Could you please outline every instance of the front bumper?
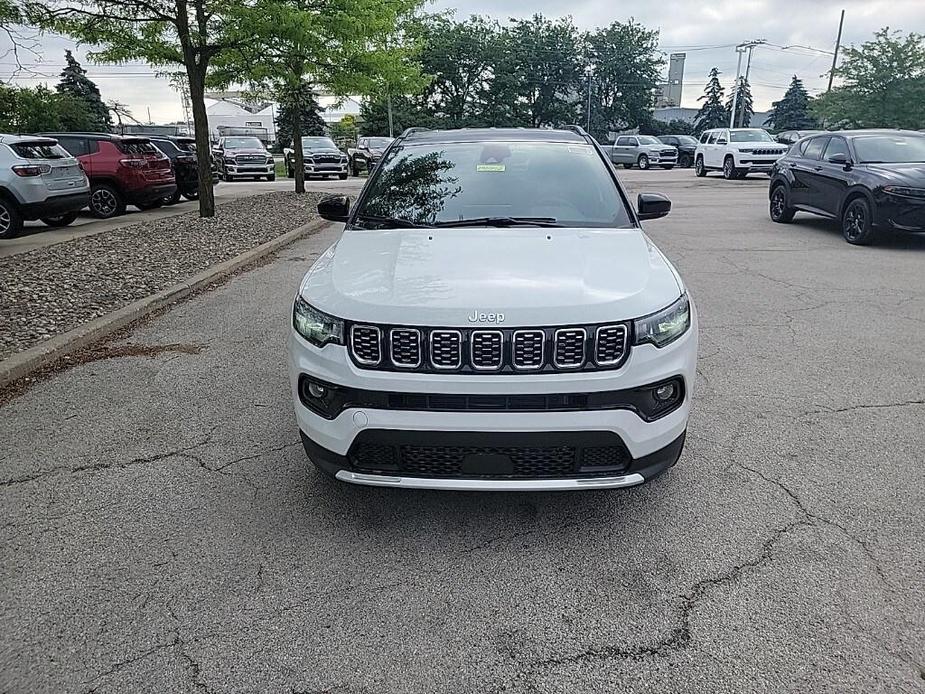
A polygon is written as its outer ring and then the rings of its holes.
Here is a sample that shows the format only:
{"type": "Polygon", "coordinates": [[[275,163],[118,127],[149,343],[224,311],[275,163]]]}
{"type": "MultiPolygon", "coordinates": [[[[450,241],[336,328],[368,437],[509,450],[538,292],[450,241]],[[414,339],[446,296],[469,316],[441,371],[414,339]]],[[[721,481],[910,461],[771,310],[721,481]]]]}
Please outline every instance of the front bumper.
{"type": "Polygon", "coordinates": [[[227,174],[234,175],[266,175],[275,173],[275,163],[261,164],[239,164],[230,162],[225,164],[225,170],[227,174]]]}
{"type": "Polygon", "coordinates": [[[752,157],[746,154],[735,158],[735,164],[736,168],[759,172],[770,172],[777,161],[781,157],[752,157]]]}
{"type": "Polygon", "coordinates": [[[304,165],[304,173],[307,175],[324,175],[347,174],[348,170],[348,165],[346,161],[334,163],[315,163],[306,161],[304,165]]]}
{"type": "Polygon", "coordinates": [[[671,446],[680,440],[676,453],[680,453],[691,405],[697,358],[697,313],[693,309],[691,328],[683,337],[660,349],[647,345],[633,347],[625,363],[617,370],[566,373],[506,374],[463,374],[402,373],[361,369],[354,365],[343,346],[330,344],[320,349],[306,342],[294,330],[290,332],[289,371],[297,423],[312,460],[342,480],[356,483],[453,489],[476,488],[519,489],[585,488],[639,484],[678,460],[671,446]],[[371,467],[352,464],[357,445],[375,443],[377,438],[400,435],[406,443],[391,443],[387,445],[420,445],[436,436],[436,442],[461,437],[458,447],[485,446],[488,438],[515,434],[535,442],[538,436],[549,447],[564,445],[578,449],[590,444],[569,442],[574,436],[610,437],[614,446],[625,450],[624,464],[613,475],[586,474],[576,467],[580,474],[540,480],[480,479],[474,487],[471,479],[445,478],[433,483],[426,474],[389,474],[384,468],[379,479],[370,479],[371,467]],[[299,395],[299,378],[303,373],[320,382],[368,391],[417,394],[476,395],[521,395],[594,393],[636,388],[679,377],[684,381],[684,399],[675,410],[650,422],[629,409],[576,409],[565,411],[485,411],[348,407],[329,420],[304,405],[299,395]]]}

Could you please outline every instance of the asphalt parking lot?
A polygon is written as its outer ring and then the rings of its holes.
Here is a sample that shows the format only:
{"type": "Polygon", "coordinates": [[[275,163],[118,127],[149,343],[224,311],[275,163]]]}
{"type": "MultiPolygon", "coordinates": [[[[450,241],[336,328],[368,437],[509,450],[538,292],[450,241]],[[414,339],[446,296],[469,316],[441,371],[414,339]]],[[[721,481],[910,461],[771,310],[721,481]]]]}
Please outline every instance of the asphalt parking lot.
{"type": "Polygon", "coordinates": [[[898,237],[871,249],[845,244],[835,224],[799,215],[791,226],[775,225],[767,217],[766,176],[730,182],[685,170],[620,173],[632,191],[663,191],[674,200],[674,212],[646,229],[685,277],[699,309],[702,330],[699,378],[686,449],[677,467],[647,486],[627,490],[553,494],[445,493],[350,487],[321,478],[305,459],[294,422],[285,370],[285,343],[292,297],[301,275],[338,233],[334,227],[282,250],[277,258],[146,323],[122,342],[124,355],[66,369],[0,408],[0,660],[0,692],[271,692],[328,694],[542,692],[919,692],[925,690],[925,350],[925,237],[898,237]]]}

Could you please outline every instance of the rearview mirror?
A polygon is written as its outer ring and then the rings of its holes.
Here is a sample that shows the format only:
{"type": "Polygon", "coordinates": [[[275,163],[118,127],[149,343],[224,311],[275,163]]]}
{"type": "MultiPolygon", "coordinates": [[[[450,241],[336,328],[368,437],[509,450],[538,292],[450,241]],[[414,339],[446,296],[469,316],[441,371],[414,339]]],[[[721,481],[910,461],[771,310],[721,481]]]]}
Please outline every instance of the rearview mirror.
{"type": "Polygon", "coordinates": [[[317,206],[318,214],[324,219],[337,222],[346,222],[348,218],[350,206],[350,197],[339,195],[331,195],[322,199],[317,206]]]}
{"type": "Polygon", "coordinates": [[[834,164],[842,166],[851,166],[851,161],[847,154],[843,153],[837,153],[828,158],[828,162],[834,164]]]}
{"type": "Polygon", "coordinates": [[[658,193],[639,193],[637,200],[637,215],[640,220],[648,220],[660,218],[666,216],[671,211],[671,201],[665,196],[658,193]]]}

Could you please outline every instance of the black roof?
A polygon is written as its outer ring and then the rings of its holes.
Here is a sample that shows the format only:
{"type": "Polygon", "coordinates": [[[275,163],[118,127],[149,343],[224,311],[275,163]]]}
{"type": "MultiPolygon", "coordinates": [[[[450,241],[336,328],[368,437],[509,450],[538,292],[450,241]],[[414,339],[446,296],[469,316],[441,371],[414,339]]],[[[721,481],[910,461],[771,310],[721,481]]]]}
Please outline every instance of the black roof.
{"type": "Polygon", "coordinates": [[[921,132],[911,130],[895,129],[887,129],[859,129],[855,130],[825,131],[819,134],[839,135],[849,137],[854,137],[874,135],[915,135],[922,136],[921,132]]]}
{"type": "Polygon", "coordinates": [[[473,128],[469,129],[439,130],[412,129],[404,134],[402,139],[408,143],[440,143],[463,142],[508,141],[566,142],[587,143],[585,136],[573,130],[534,129],[520,128],[473,128]]]}

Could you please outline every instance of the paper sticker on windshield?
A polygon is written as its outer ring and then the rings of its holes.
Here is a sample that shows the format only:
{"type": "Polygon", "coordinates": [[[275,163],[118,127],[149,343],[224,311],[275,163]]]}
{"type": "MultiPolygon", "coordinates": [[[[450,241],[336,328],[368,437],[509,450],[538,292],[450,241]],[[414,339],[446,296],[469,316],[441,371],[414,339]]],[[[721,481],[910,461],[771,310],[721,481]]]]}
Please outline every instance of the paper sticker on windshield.
{"type": "Polygon", "coordinates": [[[587,146],[582,146],[578,147],[568,146],[568,152],[572,153],[585,155],[588,156],[592,155],[592,149],[587,146]]]}
{"type": "Polygon", "coordinates": [[[477,164],[476,170],[479,172],[505,172],[505,165],[501,163],[493,163],[491,164],[477,164]]]}

